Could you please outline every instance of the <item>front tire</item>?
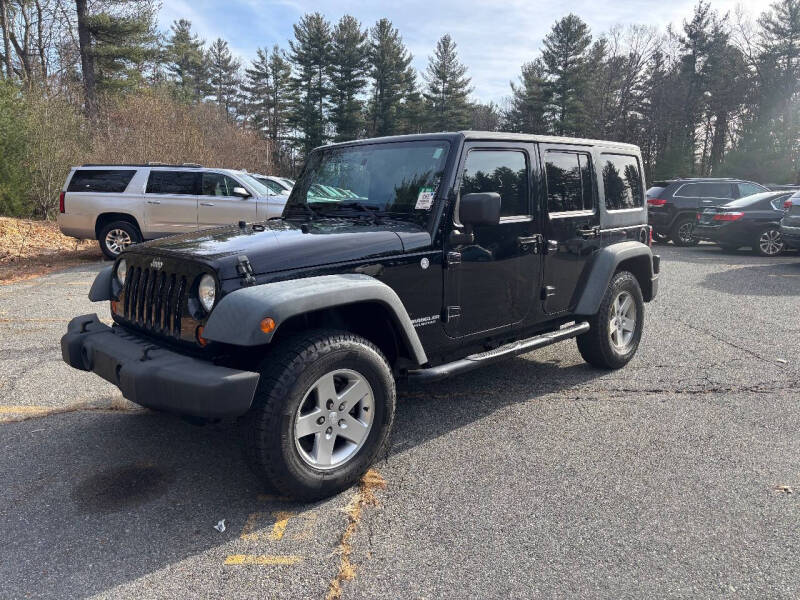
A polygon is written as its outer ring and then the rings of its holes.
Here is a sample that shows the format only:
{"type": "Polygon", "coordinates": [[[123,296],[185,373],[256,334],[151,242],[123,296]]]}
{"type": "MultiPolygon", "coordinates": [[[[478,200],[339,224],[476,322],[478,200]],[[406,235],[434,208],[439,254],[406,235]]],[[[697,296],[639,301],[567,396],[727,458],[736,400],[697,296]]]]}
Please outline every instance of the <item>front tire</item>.
{"type": "Polygon", "coordinates": [[[394,378],[387,360],[376,346],[360,336],[338,331],[313,331],[284,340],[265,359],[253,407],[246,417],[245,428],[246,453],[251,466],[281,492],[295,499],[309,501],[331,496],[353,485],[368,469],[385,448],[393,421],[396,397],[394,378]]]}
{"type": "Polygon", "coordinates": [[[638,281],[631,272],[622,271],[615,274],[608,286],[597,313],[589,320],[590,330],[576,338],[579,351],[586,362],[598,368],[611,369],[618,369],[626,365],[633,357],[637,351],[643,330],[644,304],[641,290],[638,281]]]}
{"type": "Polygon", "coordinates": [[[133,244],[142,242],[142,237],[137,227],[128,221],[114,221],[103,226],[100,230],[98,237],[98,242],[104,255],[111,260],[115,260],[123,250],[133,244]]]}
{"type": "Polygon", "coordinates": [[[696,220],[696,217],[690,217],[686,216],[678,219],[673,228],[671,234],[671,239],[676,246],[685,247],[696,246],[699,242],[698,238],[694,236],[694,228],[696,220]]]}

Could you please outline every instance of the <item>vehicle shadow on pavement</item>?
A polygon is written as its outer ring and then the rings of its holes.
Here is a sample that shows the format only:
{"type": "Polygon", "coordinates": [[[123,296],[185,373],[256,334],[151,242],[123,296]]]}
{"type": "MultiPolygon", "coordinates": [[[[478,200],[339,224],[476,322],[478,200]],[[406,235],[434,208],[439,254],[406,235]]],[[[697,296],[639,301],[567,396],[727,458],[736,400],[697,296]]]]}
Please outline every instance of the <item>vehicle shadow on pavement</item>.
{"type": "Polygon", "coordinates": [[[555,392],[570,394],[569,390],[605,375],[606,371],[596,369],[584,363],[563,366],[560,359],[544,362],[523,357],[516,357],[439,382],[425,385],[401,385],[398,389],[398,400],[392,445],[389,455],[435,438],[484,418],[511,405],[535,401],[542,396],[555,392]]]}
{"type": "Polygon", "coordinates": [[[722,271],[716,271],[708,274],[700,284],[704,287],[713,291],[734,295],[753,296],[795,296],[800,295],[800,260],[791,263],[777,262],[773,264],[748,266],[722,271]]]}

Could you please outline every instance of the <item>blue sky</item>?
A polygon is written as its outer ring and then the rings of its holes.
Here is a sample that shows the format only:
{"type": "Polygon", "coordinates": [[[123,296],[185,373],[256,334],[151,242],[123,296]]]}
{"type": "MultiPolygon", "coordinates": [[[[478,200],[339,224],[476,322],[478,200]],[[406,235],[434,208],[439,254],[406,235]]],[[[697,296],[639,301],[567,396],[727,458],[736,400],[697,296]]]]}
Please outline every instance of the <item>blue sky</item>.
{"type": "MultiPolygon", "coordinates": [[[[267,0],[165,0],[158,19],[162,29],[167,30],[174,19],[185,18],[191,21],[196,32],[207,41],[220,37],[227,40],[234,54],[246,61],[255,55],[256,47],[271,47],[276,43],[285,48],[292,33],[292,26],[304,13],[318,11],[334,22],[344,14],[352,14],[367,27],[383,16],[389,18],[399,30],[407,46],[414,56],[414,66],[422,73],[438,38],[449,32],[458,45],[460,57],[469,68],[476,99],[497,101],[509,93],[509,81],[517,79],[521,64],[537,55],[543,38],[554,21],[572,11],[586,21],[596,36],[617,24],[644,24],[657,26],[663,30],[669,22],[678,24],[691,13],[696,0],[574,0],[570,3],[523,0],[482,1],[472,0],[399,0],[392,2],[361,0],[267,0]]],[[[749,0],[746,10],[755,16],[768,7],[770,0],[749,0]]],[[[712,0],[712,7],[721,12],[736,11],[736,0],[712,0]]]]}

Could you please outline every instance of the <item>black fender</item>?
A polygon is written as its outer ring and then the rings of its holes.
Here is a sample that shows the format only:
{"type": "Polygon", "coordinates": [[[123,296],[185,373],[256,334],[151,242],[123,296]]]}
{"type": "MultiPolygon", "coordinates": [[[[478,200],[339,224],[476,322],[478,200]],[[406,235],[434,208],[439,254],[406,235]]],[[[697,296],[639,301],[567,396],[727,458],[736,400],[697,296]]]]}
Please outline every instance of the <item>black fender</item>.
{"type": "Polygon", "coordinates": [[[240,346],[255,346],[269,343],[284,322],[295,316],[323,309],[365,302],[376,302],[387,308],[414,359],[420,365],[427,363],[427,357],[409,316],[401,300],[390,287],[374,278],[364,274],[337,274],[282,281],[239,289],[224,296],[212,311],[203,331],[203,337],[209,340],[240,346]],[[265,334],[260,327],[261,321],[269,316],[277,324],[273,331],[265,334]]]}
{"type": "Polygon", "coordinates": [[[112,300],[113,265],[111,265],[102,269],[95,278],[90,289],[88,296],[89,300],[93,302],[112,300]]]}
{"type": "Polygon", "coordinates": [[[651,249],[646,245],[636,241],[627,241],[607,246],[598,252],[592,262],[589,275],[580,298],[574,311],[576,315],[592,315],[597,312],[610,281],[622,263],[628,263],[628,269],[639,279],[645,301],[651,301],[655,296],[657,291],[658,275],[658,259],[654,259],[651,249]]]}

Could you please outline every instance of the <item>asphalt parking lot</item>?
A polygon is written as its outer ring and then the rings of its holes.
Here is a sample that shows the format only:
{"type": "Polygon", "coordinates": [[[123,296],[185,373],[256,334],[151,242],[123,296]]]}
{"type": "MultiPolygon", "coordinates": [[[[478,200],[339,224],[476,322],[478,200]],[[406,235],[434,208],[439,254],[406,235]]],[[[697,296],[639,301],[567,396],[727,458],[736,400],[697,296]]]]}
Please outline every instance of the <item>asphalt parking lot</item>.
{"type": "Polygon", "coordinates": [[[402,389],[390,453],[376,466],[376,504],[355,488],[321,503],[299,505],[276,496],[243,465],[236,425],[194,426],[172,417],[136,408],[96,376],[71,370],[61,362],[58,342],[71,316],[93,311],[108,320],[107,306],[91,304],[85,296],[99,264],[0,287],[0,524],[0,598],[325,598],[341,579],[342,598],[647,597],[799,597],[800,585],[800,255],[765,259],[704,245],[686,250],[663,245],[660,297],[647,306],[645,332],[638,355],[625,369],[608,374],[585,366],[571,341],[428,387],[402,389]],[[212,527],[224,518],[224,533],[212,527]]]}

